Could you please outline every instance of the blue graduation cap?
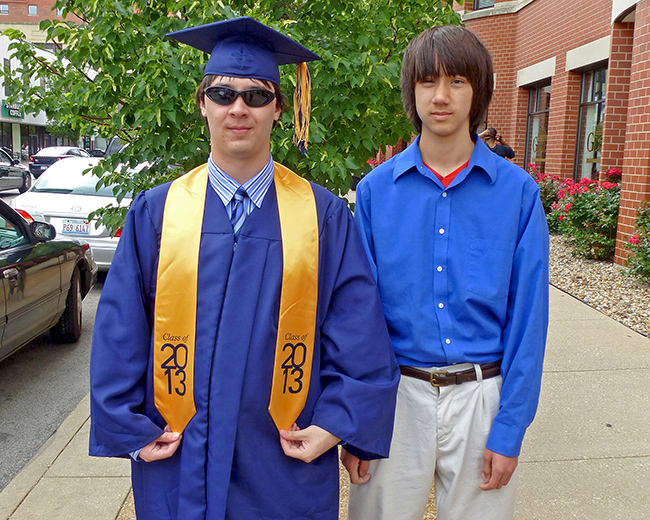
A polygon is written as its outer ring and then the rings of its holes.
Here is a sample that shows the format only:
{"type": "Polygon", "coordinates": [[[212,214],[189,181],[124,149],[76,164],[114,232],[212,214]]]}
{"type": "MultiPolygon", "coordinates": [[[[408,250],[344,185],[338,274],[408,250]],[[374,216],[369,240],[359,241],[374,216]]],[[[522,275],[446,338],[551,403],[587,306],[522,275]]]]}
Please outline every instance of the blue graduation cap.
{"type": "Polygon", "coordinates": [[[288,37],[249,17],[239,17],[170,33],[166,36],[211,54],[203,75],[215,75],[231,77],[243,77],[269,81],[279,86],[280,82],[279,65],[298,63],[296,89],[294,96],[294,142],[303,154],[307,152],[307,145],[310,103],[310,92],[311,82],[306,62],[321,59],[318,55],[288,37]]]}

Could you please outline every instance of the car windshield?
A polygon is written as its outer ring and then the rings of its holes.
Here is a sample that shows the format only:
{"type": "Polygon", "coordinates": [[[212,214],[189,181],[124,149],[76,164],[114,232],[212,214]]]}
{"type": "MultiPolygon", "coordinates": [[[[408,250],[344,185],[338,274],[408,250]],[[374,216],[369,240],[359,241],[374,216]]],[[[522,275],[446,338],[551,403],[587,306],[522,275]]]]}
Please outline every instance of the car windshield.
{"type": "Polygon", "coordinates": [[[96,186],[99,178],[89,173],[83,175],[83,170],[79,171],[73,170],[62,170],[53,172],[53,175],[44,174],[37,180],[32,189],[33,192],[62,193],[67,194],[90,195],[95,195],[109,197],[114,197],[113,186],[102,187],[96,192],[96,186]]]}

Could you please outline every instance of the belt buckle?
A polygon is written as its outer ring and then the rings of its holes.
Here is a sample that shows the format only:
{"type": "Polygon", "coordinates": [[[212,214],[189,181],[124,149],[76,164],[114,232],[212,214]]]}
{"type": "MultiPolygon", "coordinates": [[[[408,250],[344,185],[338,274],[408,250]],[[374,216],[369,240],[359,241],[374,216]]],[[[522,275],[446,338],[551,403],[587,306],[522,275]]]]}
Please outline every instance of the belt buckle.
{"type": "Polygon", "coordinates": [[[433,387],[436,387],[447,386],[448,382],[440,383],[436,381],[436,377],[444,377],[448,375],[448,371],[444,370],[435,370],[430,373],[430,382],[433,387]]]}

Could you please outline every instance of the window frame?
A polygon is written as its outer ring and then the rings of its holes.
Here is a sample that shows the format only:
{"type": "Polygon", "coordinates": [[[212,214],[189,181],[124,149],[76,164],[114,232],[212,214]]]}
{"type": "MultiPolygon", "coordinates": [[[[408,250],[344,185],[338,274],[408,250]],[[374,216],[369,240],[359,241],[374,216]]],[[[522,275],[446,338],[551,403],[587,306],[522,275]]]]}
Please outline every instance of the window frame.
{"type": "Polygon", "coordinates": [[[531,149],[532,131],[532,120],[536,117],[546,115],[546,128],[548,136],[548,123],[550,111],[550,101],[552,93],[549,89],[547,108],[540,110],[539,108],[541,95],[545,88],[551,88],[551,80],[539,84],[528,86],[528,100],[527,115],[526,134],[524,160],[524,164],[527,165],[532,162],[539,166],[540,171],[543,173],[545,169],[546,151],[546,145],[544,148],[543,158],[536,157],[535,159],[531,159],[532,153],[531,149]]]}
{"type": "Polygon", "coordinates": [[[494,7],[495,3],[495,0],[474,0],[473,5],[473,10],[478,10],[490,8],[494,7]]]}
{"type": "MultiPolygon", "coordinates": [[[[582,71],[577,123],[576,144],[573,173],[573,177],[575,181],[579,181],[582,177],[582,157],[581,150],[583,143],[582,139],[583,127],[583,113],[591,107],[596,107],[596,126],[601,123],[601,143],[598,150],[587,151],[597,155],[589,158],[588,162],[592,163],[592,170],[589,176],[592,180],[598,179],[598,169],[593,168],[595,164],[601,165],[600,159],[602,155],[602,126],[606,104],[607,77],[608,65],[601,63],[598,67],[592,68],[582,71]],[[603,87],[600,98],[596,99],[596,88],[598,73],[604,73],[604,81],[601,83],[603,87]],[[585,93],[591,89],[591,99],[585,101],[585,93]],[[586,78],[591,74],[591,84],[587,87],[586,78]]],[[[589,134],[593,134],[596,139],[595,131],[589,134]]],[[[588,140],[589,136],[585,136],[585,140],[588,140]]]]}

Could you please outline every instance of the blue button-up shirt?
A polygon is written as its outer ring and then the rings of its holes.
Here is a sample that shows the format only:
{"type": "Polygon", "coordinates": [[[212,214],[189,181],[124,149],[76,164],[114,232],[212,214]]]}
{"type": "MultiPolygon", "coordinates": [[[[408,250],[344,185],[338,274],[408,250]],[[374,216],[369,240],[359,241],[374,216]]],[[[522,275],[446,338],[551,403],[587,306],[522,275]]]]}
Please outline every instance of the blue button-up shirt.
{"type": "MultiPolygon", "coordinates": [[[[248,197],[244,199],[244,210],[247,216],[256,208],[260,207],[267,192],[273,180],[274,170],[274,164],[271,154],[269,154],[269,159],[266,165],[256,174],[243,185],[248,197]]],[[[231,202],[236,191],[241,185],[215,164],[210,154],[207,161],[208,167],[208,176],[210,184],[219,196],[227,210],[229,218],[232,219],[232,206],[231,202]]]]}
{"type": "Polygon", "coordinates": [[[446,188],[422,162],[418,139],[404,151],[376,168],[359,183],[356,194],[355,218],[376,277],[396,357],[401,365],[440,366],[464,362],[486,363],[502,359],[501,369],[503,378],[500,407],[487,444],[488,449],[507,456],[518,456],[525,431],[534,418],[538,401],[548,320],[548,231],[537,185],[531,177],[519,167],[495,155],[478,139],[467,167],[446,188]]]}

